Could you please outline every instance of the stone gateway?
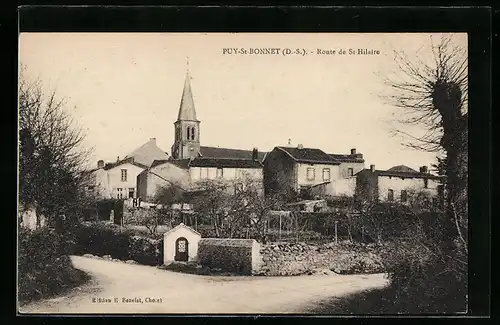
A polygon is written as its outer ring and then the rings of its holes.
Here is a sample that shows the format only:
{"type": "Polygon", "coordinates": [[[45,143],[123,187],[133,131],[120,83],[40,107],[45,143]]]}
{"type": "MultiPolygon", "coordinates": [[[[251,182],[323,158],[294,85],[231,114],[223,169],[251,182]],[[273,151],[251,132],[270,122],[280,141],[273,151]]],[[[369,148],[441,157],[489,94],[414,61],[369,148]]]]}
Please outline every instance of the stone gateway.
{"type": "Polygon", "coordinates": [[[198,243],[201,239],[201,235],[193,229],[181,223],[164,234],[164,242],[163,240],[164,250],[163,261],[165,265],[167,265],[173,262],[186,262],[197,261],[198,257],[198,243]]]}

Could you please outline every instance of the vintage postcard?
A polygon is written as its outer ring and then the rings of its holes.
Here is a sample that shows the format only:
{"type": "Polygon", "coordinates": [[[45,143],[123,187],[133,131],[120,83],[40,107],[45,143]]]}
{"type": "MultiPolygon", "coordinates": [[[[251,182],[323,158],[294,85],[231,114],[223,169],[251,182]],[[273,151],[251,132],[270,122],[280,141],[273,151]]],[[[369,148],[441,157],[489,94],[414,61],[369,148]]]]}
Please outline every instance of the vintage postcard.
{"type": "Polygon", "coordinates": [[[464,33],[28,33],[19,35],[19,99],[18,310],[20,314],[302,314],[312,315],[459,314],[467,311],[468,183],[468,36],[464,33]]]}

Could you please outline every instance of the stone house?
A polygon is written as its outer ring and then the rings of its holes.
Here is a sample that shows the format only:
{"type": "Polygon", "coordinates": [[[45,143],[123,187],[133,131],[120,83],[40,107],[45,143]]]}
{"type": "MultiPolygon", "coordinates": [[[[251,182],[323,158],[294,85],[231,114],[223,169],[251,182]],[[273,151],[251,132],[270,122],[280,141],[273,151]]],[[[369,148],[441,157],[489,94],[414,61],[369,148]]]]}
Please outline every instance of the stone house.
{"type": "Polygon", "coordinates": [[[105,164],[103,160],[99,160],[96,169],[92,170],[95,180],[95,185],[94,190],[97,195],[103,198],[116,198],[120,199],[133,198],[137,197],[137,177],[142,171],[146,169],[156,160],[165,160],[170,157],[156,145],[156,139],[152,137],[149,141],[139,147],[129,154],[123,159],[118,158],[116,162],[105,164]]]}
{"type": "Polygon", "coordinates": [[[422,166],[418,171],[404,165],[395,166],[387,170],[376,170],[374,165],[370,165],[370,169],[364,169],[356,174],[356,196],[360,199],[371,201],[408,203],[411,194],[421,192],[426,193],[435,200],[443,195],[443,187],[441,184],[442,177],[431,174],[426,166],[422,166]]]}
{"type": "Polygon", "coordinates": [[[364,168],[364,160],[362,154],[356,153],[356,149],[352,149],[350,154],[345,155],[337,154],[328,154],[321,150],[316,148],[306,148],[299,145],[296,147],[276,147],[266,155],[264,162],[264,172],[266,193],[271,194],[281,190],[292,190],[296,192],[306,192],[318,197],[335,196],[346,195],[350,196],[354,195],[355,189],[355,174],[364,168]]]}

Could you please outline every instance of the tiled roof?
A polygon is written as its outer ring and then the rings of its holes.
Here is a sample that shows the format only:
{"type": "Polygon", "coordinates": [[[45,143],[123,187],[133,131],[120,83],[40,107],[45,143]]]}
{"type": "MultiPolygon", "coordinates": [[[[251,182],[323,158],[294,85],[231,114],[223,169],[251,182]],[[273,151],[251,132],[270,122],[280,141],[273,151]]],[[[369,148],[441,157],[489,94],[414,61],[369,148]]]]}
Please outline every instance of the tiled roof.
{"type": "Polygon", "coordinates": [[[221,158],[211,158],[199,157],[192,160],[189,164],[190,167],[207,167],[230,168],[262,168],[262,164],[258,161],[256,161],[249,159],[243,159],[221,158]]]}
{"type": "MultiPolygon", "coordinates": [[[[247,159],[252,160],[252,150],[248,150],[236,149],[224,148],[212,147],[200,146],[200,152],[201,156],[205,158],[226,158],[247,159]]],[[[259,161],[262,162],[267,152],[261,152],[259,151],[257,156],[259,161]]]]}
{"type": "Polygon", "coordinates": [[[339,164],[340,162],[336,160],[326,153],[319,149],[313,148],[304,148],[300,149],[296,147],[276,147],[280,150],[286,153],[293,158],[296,162],[310,163],[333,164],[339,164]]]}
{"type": "Polygon", "coordinates": [[[417,171],[407,166],[403,165],[397,165],[399,166],[395,166],[387,170],[387,172],[401,172],[414,173],[418,173],[417,171]]]}
{"type": "Polygon", "coordinates": [[[148,166],[145,165],[134,161],[134,157],[130,157],[121,160],[114,163],[107,163],[103,168],[104,170],[108,170],[124,164],[129,163],[136,166],[144,169],[148,167],[148,166]]]}
{"type": "Polygon", "coordinates": [[[130,158],[134,158],[134,161],[143,165],[149,166],[156,160],[168,159],[168,155],[156,145],[156,140],[153,138],[150,140],[134,150],[134,151],[126,156],[125,159],[130,158]]]}
{"type": "Polygon", "coordinates": [[[364,163],[365,161],[363,158],[362,154],[355,154],[351,155],[347,154],[329,154],[330,157],[342,163],[346,163],[350,162],[355,163],[364,163]]]}
{"type": "Polygon", "coordinates": [[[168,161],[180,168],[184,169],[188,169],[189,167],[190,159],[172,159],[168,161]]]}
{"type": "MultiPolygon", "coordinates": [[[[398,171],[396,168],[396,171],[386,170],[375,170],[372,174],[379,176],[391,177],[410,178],[425,178],[434,179],[439,180],[437,179],[442,179],[442,176],[432,175],[434,174],[418,172],[410,168],[413,171],[398,171]]],[[[364,173],[369,173],[372,171],[369,169],[363,169],[363,170],[357,173],[358,174],[364,173]]]]}
{"type": "Polygon", "coordinates": [[[163,164],[170,161],[171,160],[165,159],[161,159],[163,160],[154,160],[150,167],[151,168],[152,168],[159,165],[163,164]]]}

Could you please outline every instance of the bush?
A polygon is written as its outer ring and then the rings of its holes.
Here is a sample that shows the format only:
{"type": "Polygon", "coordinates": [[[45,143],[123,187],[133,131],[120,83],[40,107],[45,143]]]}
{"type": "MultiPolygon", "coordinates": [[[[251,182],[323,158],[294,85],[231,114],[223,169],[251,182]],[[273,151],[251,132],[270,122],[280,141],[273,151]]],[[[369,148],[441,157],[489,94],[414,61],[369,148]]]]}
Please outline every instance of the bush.
{"type": "Polygon", "coordinates": [[[444,238],[438,215],[431,224],[427,218],[420,226],[416,226],[406,231],[406,244],[400,246],[391,259],[387,258],[385,262],[392,288],[396,294],[396,298],[402,306],[406,312],[419,313],[452,313],[465,311],[467,288],[467,256],[458,244],[454,251],[443,251],[444,241],[449,239],[444,238]]]}
{"type": "Polygon", "coordinates": [[[136,233],[126,230],[121,230],[120,227],[113,224],[99,223],[87,223],[73,229],[74,245],[72,252],[80,255],[87,254],[91,254],[99,256],[109,255],[114,258],[122,260],[132,259],[141,264],[150,265],[157,265],[162,263],[161,248],[162,244],[162,240],[157,240],[135,234],[136,233]]]}
{"type": "Polygon", "coordinates": [[[129,258],[136,261],[141,264],[148,265],[155,265],[162,264],[162,258],[160,252],[160,246],[162,246],[162,240],[156,240],[145,237],[135,235],[135,236],[130,237],[129,248],[129,258]]]}
{"type": "Polygon", "coordinates": [[[19,234],[18,267],[18,292],[20,301],[27,301],[39,298],[47,297],[64,291],[84,282],[88,278],[83,272],[73,268],[70,258],[65,254],[64,245],[64,239],[52,230],[47,228],[44,228],[33,231],[21,230],[19,234]]]}

